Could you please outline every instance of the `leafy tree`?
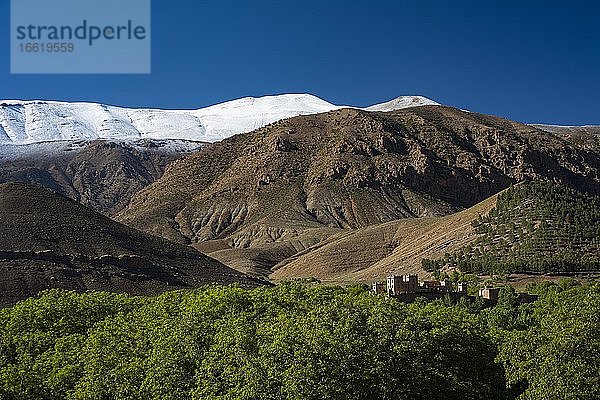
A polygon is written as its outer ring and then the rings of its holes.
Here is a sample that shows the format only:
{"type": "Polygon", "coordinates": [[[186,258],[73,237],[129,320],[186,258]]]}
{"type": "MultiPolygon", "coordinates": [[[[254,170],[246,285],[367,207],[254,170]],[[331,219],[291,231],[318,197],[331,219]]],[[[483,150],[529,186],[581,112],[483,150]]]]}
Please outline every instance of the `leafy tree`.
{"type": "Polygon", "coordinates": [[[596,355],[600,346],[600,286],[594,285],[588,288],[578,287],[557,293],[550,291],[535,307],[530,327],[525,330],[516,330],[507,335],[501,346],[499,358],[506,367],[508,385],[522,390],[519,399],[600,399],[600,369],[596,355]]]}

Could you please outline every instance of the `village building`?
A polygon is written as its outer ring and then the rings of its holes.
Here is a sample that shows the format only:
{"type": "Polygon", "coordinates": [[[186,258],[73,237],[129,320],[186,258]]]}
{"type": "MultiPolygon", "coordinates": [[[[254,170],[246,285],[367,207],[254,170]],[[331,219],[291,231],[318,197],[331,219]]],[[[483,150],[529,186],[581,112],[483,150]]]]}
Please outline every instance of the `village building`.
{"type": "MultiPolygon", "coordinates": [[[[412,302],[421,296],[430,300],[448,298],[454,302],[458,302],[462,297],[472,301],[475,301],[475,296],[468,296],[468,286],[467,282],[459,282],[455,284],[448,279],[440,280],[442,281],[430,280],[419,282],[418,275],[392,275],[387,277],[385,282],[373,282],[372,287],[373,293],[380,295],[386,295],[404,302],[412,302]]],[[[500,287],[491,287],[485,286],[479,290],[478,294],[486,306],[492,306],[497,303],[501,289],[500,287]]],[[[524,293],[518,293],[518,300],[521,304],[533,302],[537,300],[537,296],[524,293]]]]}
{"type": "Polygon", "coordinates": [[[500,288],[496,287],[489,287],[485,286],[487,287],[480,288],[478,293],[480,298],[494,302],[498,301],[499,294],[500,292],[500,288]]]}
{"type": "Polygon", "coordinates": [[[392,275],[387,277],[385,282],[373,282],[372,287],[372,291],[376,294],[385,294],[390,297],[406,302],[411,302],[420,297],[424,297],[430,299],[437,299],[449,296],[453,301],[457,301],[462,297],[467,297],[467,282],[459,282],[456,286],[448,279],[441,281],[430,280],[419,282],[418,275],[392,275]]]}
{"type": "Polygon", "coordinates": [[[401,293],[405,293],[416,292],[418,288],[418,275],[402,275],[400,276],[394,275],[387,277],[386,284],[386,290],[388,295],[393,296],[401,293]]]}
{"type": "Polygon", "coordinates": [[[385,294],[386,292],[386,284],[382,282],[373,282],[372,285],[372,291],[376,294],[385,294]]]}

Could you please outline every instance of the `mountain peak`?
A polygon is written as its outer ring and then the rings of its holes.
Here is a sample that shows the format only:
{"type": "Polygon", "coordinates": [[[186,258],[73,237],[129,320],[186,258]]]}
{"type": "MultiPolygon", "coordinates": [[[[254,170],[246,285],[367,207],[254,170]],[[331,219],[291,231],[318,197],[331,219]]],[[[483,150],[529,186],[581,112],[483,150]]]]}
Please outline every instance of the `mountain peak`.
{"type": "Polygon", "coordinates": [[[428,98],[421,96],[400,96],[387,102],[382,103],[373,105],[364,109],[370,111],[392,111],[405,108],[421,106],[432,105],[440,105],[440,104],[428,98]]]}

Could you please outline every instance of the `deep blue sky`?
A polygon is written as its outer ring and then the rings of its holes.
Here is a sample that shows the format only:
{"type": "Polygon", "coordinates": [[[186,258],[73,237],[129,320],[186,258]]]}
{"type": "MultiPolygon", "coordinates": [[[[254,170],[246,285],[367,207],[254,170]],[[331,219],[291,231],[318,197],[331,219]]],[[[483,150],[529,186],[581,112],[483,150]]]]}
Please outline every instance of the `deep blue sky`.
{"type": "Polygon", "coordinates": [[[153,0],[152,51],[152,75],[11,75],[9,57],[9,0],[0,0],[0,99],[43,99],[89,101],[136,107],[195,108],[240,97],[282,93],[311,93],[337,104],[367,105],[407,94],[420,94],[449,105],[526,122],[541,122],[567,124],[600,124],[600,1],[415,1],[339,1],[335,0],[295,1],[241,1],[153,0]]]}

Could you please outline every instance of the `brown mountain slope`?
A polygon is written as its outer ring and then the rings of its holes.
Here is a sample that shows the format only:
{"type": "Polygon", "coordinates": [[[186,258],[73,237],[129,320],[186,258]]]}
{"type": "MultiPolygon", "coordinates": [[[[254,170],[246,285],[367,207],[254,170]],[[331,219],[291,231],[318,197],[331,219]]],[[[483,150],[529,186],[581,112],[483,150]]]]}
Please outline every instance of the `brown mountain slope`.
{"type": "Polygon", "coordinates": [[[135,227],[209,251],[230,264],[262,269],[264,274],[277,263],[341,230],[356,229],[406,218],[441,216],[472,206],[518,181],[548,177],[594,193],[600,192],[600,157],[595,152],[533,127],[498,118],[465,112],[446,107],[428,106],[387,113],[373,113],[348,109],[284,120],[247,134],[238,135],[207,147],[170,165],[162,178],[134,196],[129,206],[116,216],[118,220],[135,227]],[[302,237],[302,247],[292,244],[296,237],[302,237]]]}
{"type": "Polygon", "coordinates": [[[595,125],[585,126],[563,126],[541,125],[532,125],[537,128],[559,136],[570,142],[577,144],[579,147],[592,150],[598,152],[600,151],[600,126],[595,125]]]}
{"type": "Polygon", "coordinates": [[[331,236],[346,231],[338,228],[324,227],[322,225],[299,222],[265,218],[258,222],[243,228],[226,239],[216,240],[211,240],[194,244],[194,247],[227,265],[237,270],[254,275],[262,276],[270,274],[270,268],[283,260],[309,249],[331,236]]]}
{"type": "Polygon", "coordinates": [[[58,192],[106,215],[112,215],[127,205],[132,195],[162,176],[167,164],[200,146],[200,143],[180,141],[141,140],[133,142],[119,142],[100,140],[86,142],[59,142],[37,143],[29,145],[0,145],[0,184],[15,181],[41,185],[58,192]]]}
{"type": "Polygon", "coordinates": [[[476,235],[471,223],[481,215],[485,215],[496,205],[497,194],[466,210],[450,215],[442,217],[414,218],[400,220],[351,231],[331,237],[318,245],[278,264],[270,278],[275,281],[298,277],[317,278],[325,282],[367,282],[384,279],[388,274],[418,274],[423,277],[430,274],[421,267],[421,259],[440,258],[446,253],[460,248],[475,239],[476,235]]]}
{"type": "Polygon", "coordinates": [[[19,183],[0,184],[0,305],[6,305],[33,295],[41,290],[54,287],[79,290],[91,289],[144,294],[158,293],[165,290],[198,286],[210,282],[230,283],[237,282],[254,287],[257,282],[190,248],[152,236],[115,222],[67,198],[43,188],[19,183]]]}

